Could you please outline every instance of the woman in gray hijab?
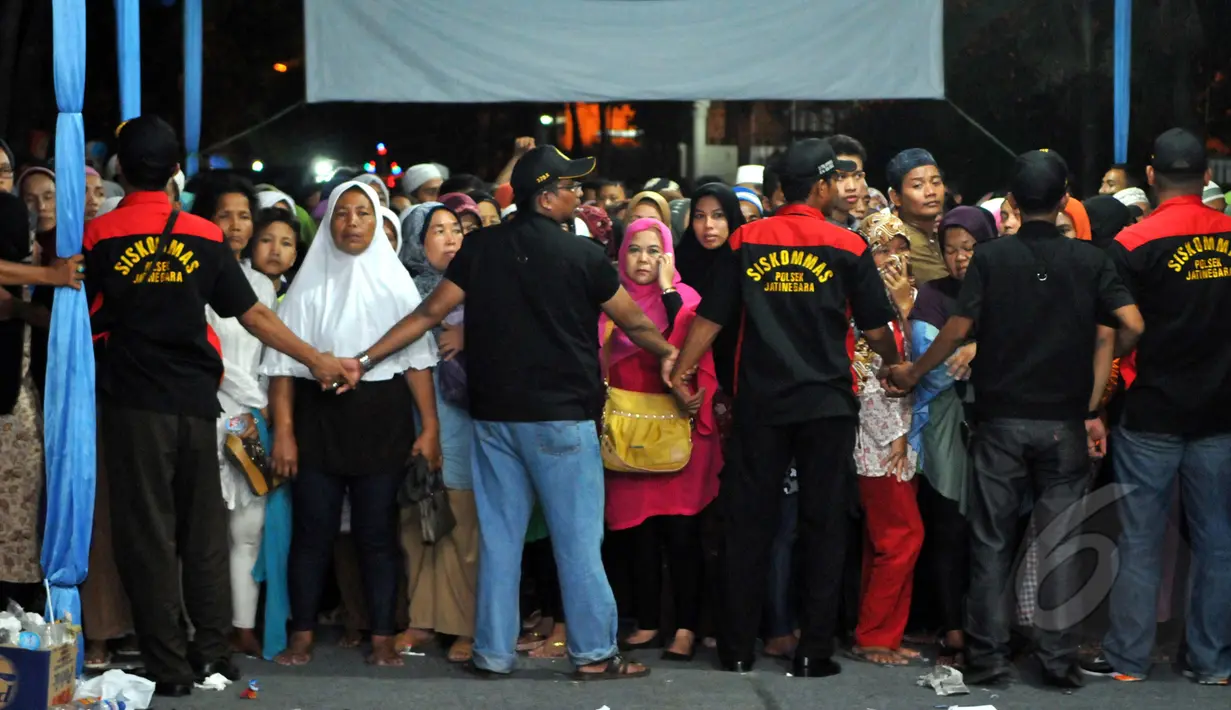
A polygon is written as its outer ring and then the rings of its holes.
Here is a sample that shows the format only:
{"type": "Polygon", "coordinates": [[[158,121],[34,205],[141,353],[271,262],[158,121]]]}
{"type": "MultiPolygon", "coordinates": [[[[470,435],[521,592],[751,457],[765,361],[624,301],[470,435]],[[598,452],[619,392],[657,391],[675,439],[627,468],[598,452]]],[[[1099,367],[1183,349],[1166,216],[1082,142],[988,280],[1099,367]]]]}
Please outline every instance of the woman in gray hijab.
{"type": "MultiPolygon", "coordinates": [[[[434,371],[441,446],[444,459],[443,477],[451,509],[458,523],[449,534],[430,545],[422,542],[417,505],[402,508],[402,543],[409,565],[410,628],[397,640],[398,649],[404,650],[429,643],[437,633],[457,637],[448,652],[448,660],[457,663],[470,661],[473,642],[478,552],[478,520],[473,489],[471,449],[474,434],[466,393],[462,330],[463,306],[458,306],[435,331],[441,359],[434,371]]],[[[403,222],[401,258],[424,299],[435,289],[464,238],[458,215],[437,201],[414,206],[403,222]]]]}

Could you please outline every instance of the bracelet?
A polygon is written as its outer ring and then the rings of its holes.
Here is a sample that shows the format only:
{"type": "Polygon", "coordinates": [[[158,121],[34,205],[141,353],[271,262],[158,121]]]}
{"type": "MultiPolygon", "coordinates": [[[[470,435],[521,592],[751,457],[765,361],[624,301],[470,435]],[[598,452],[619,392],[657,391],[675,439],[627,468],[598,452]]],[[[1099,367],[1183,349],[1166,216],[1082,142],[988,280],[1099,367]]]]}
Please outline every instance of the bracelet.
{"type": "Polygon", "coordinates": [[[663,289],[662,294],[665,295],[671,293],[677,293],[677,289],[674,287],[669,287],[665,289],[663,289]]]}

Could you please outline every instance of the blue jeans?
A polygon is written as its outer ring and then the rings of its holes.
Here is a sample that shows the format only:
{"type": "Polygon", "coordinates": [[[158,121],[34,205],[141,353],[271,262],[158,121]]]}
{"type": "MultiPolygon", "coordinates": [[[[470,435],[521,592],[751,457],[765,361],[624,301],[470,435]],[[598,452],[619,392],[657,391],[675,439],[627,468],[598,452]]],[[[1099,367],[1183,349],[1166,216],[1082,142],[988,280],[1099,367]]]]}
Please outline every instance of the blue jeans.
{"type": "Polygon", "coordinates": [[[520,629],[519,591],[522,552],[527,528],[536,497],[542,507],[551,536],[568,628],[568,654],[576,666],[600,662],[615,655],[618,621],[615,600],[602,563],[601,546],[604,529],[604,474],[594,421],[529,422],[502,422],[474,421],[476,438],[474,489],[480,526],[480,557],[474,652],[476,666],[498,673],[511,673],[516,663],[516,642],[520,629]]]}
{"type": "Polygon", "coordinates": [[[771,548],[769,573],[763,623],[766,639],[792,635],[796,626],[796,597],[794,584],[794,552],[797,535],[796,530],[798,511],[798,493],[783,494],[781,502],[781,520],[771,548]]]}
{"type": "Polygon", "coordinates": [[[1199,438],[1129,431],[1119,426],[1112,434],[1115,481],[1128,489],[1117,502],[1123,528],[1118,543],[1120,570],[1111,592],[1110,627],[1103,644],[1106,658],[1119,673],[1144,677],[1149,669],[1156,628],[1156,609],[1162,565],[1162,545],[1177,474],[1181,483],[1182,504],[1190,529],[1193,559],[1186,636],[1188,665],[1201,680],[1216,680],[1231,677],[1231,523],[1231,433],[1199,438]]]}

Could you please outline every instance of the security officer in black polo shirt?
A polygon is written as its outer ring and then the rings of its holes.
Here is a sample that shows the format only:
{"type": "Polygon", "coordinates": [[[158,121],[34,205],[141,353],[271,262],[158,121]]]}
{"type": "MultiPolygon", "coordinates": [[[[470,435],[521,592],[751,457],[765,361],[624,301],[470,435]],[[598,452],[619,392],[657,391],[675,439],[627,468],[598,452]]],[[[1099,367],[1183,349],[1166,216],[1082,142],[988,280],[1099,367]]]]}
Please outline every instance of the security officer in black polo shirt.
{"type": "Polygon", "coordinates": [[[632,678],[645,676],[650,670],[618,655],[616,603],[602,565],[603,470],[594,421],[600,417],[604,400],[597,336],[600,313],[606,313],[638,347],[673,362],[676,351],[620,285],[618,275],[601,249],[560,229],[560,225],[575,218],[583,177],[594,169],[593,158],[570,160],[553,146],[539,146],[523,155],[510,178],[519,210],[514,222],[484,228],[467,236],[439,285],[418,307],[357,358],[345,361],[356,378],[386,357],[418,339],[464,301],[466,307],[465,340],[470,411],[476,426],[475,495],[480,524],[480,568],[473,662],[466,669],[484,677],[511,673],[516,665],[517,580],[522,542],[534,498],[542,504],[556,551],[565,612],[569,619],[569,653],[578,678],[632,678]]]}
{"type": "MultiPolygon", "coordinates": [[[[1017,521],[1023,497],[1032,489],[1043,560],[1081,523],[1068,517],[1088,487],[1090,454],[1106,437],[1097,413],[1115,350],[1129,351],[1143,330],[1141,315],[1107,255],[1091,244],[1065,238],[1055,224],[1066,199],[1068,167],[1056,152],[1034,151],[1018,156],[1011,175],[1009,199],[1024,222],[1017,234],[979,246],[967,272],[955,311],[924,355],[915,363],[890,369],[890,384],[908,390],[926,373],[941,365],[977,327],[979,351],[973,374],[977,426],[972,451],[975,471],[970,498],[971,570],[966,623],[968,682],[988,685],[1010,676],[1007,590],[1012,589],[1012,560],[1018,548],[1017,521]]],[[[1080,687],[1075,628],[1082,611],[1069,603],[1079,586],[1072,559],[1061,559],[1055,569],[1041,570],[1036,650],[1049,685],[1080,687]]]]}
{"type": "Polygon", "coordinates": [[[805,564],[802,569],[801,636],[792,665],[795,677],[825,677],[841,671],[832,658],[847,539],[848,513],[857,493],[853,459],[859,408],[853,389],[851,319],[874,350],[890,365],[901,360],[889,323],[896,317],[867,245],[859,235],[829,222],[822,211],[831,204],[839,174],[855,172],[858,164],[838,159],[827,140],[807,139],[794,143],[775,167],[787,202],[773,217],[743,225],[732,234],[714,267],[715,281],[700,306],[680,356],[667,380],[678,397],[695,399],[684,379],[725,327],[740,332],[736,367],[734,452],[723,475],[719,497],[726,520],[722,555],[723,605],[718,650],[722,667],[738,673],[750,670],[765,587],[748,582],[767,577],[770,546],[779,522],[782,476],[794,459],[798,482],[798,535],[805,564]]]}
{"type": "Polygon", "coordinates": [[[120,126],[118,156],[128,194],[116,209],[87,223],[83,246],[98,364],[98,411],[103,460],[110,479],[113,535],[118,569],[128,595],[145,670],[160,696],[181,696],[190,693],[193,683],[217,672],[235,680],[240,674],[230,660],[231,593],[229,582],[228,519],[221,491],[216,420],[221,411],[216,393],[224,371],[220,349],[204,318],[207,304],[222,317],[234,317],[267,346],[286,353],[305,364],[325,387],[348,381],[338,358],[319,352],[296,337],[256,296],[216,224],[173,209],[164,188],[178,168],[179,150],[174,130],[158,117],[142,116],[120,126]],[[185,607],[196,633],[189,645],[182,618],[185,607]]]}

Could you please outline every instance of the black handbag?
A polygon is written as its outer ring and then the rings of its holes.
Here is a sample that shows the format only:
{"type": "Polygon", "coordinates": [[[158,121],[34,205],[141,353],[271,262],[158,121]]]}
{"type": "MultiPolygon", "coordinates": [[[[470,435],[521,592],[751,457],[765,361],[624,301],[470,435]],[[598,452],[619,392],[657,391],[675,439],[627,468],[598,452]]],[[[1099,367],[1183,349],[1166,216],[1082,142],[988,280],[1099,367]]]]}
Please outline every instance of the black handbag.
{"type": "Polygon", "coordinates": [[[419,508],[422,539],[427,544],[433,544],[448,535],[456,525],[456,519],[449,503],[447,490],[440,470],[432,470],[426,459],[421,456],[416,456],[410,461],[408,473],[403,483],[399,496],[404,505],[415,505],[419,508]]]}

